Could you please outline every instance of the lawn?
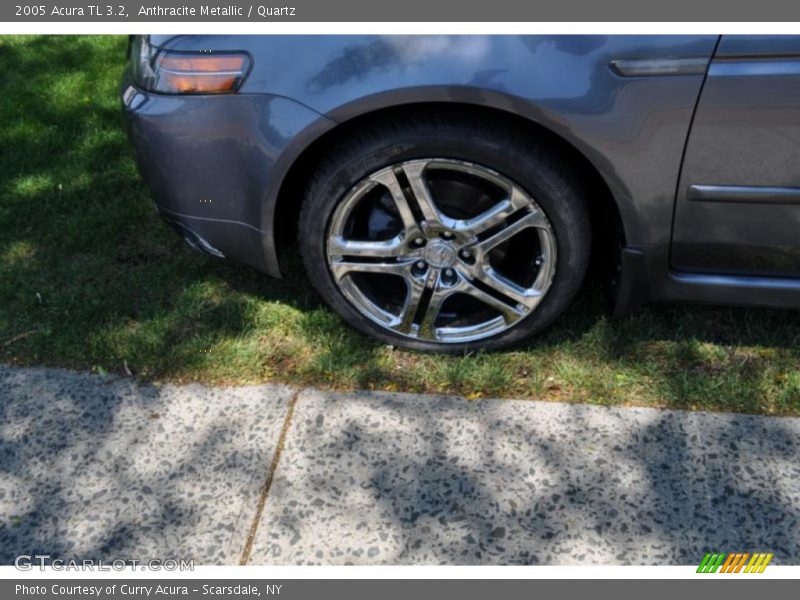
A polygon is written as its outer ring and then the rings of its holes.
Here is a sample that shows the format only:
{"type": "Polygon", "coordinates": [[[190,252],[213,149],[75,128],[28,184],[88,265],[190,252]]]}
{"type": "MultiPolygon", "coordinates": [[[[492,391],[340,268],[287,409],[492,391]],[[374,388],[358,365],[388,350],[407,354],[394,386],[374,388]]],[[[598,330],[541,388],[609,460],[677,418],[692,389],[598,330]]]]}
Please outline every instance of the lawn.
{"type": "Polygon", "coordinates": [[[187,248],[155,215],[147,190],[139,178],[120,123],[117,88],[126,46],[124,37],[0,37],[0,77],[4,92],[0,98],[0,362],[18,365],[52,365],[159,381],[197,381],[228,384],[272,381],[315,386],[461,394],[469,398],[494,397],[538,398],[612,405],[641,405],[771,414],[800,414],[800,313],[792,311],[651,304],[625,320],[609,319],[600,281],[591,277],[574,305],[556,325],[522,349],[510,352],[447,357],[410,353],[378,344],[349,329],[314,295],[295,256],[288,256],[289,276],[275,281],[249,268],[223,263],[187,248]]]}

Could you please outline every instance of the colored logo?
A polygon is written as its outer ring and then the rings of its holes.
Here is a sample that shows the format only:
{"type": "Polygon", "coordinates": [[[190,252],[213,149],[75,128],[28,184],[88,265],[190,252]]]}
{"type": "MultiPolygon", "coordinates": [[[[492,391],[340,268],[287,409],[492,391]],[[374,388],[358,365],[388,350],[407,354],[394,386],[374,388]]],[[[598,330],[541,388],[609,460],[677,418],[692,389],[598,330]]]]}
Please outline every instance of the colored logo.
{"type": "Polygon", "coordinates": [[[773,553],[753,553],[752,555],[748,553],[706,553],[703,559],[697,569],[696,573],[716,573],[719,569],[719,573],[763,573],[769,563],[773,557],[773,553]]]}

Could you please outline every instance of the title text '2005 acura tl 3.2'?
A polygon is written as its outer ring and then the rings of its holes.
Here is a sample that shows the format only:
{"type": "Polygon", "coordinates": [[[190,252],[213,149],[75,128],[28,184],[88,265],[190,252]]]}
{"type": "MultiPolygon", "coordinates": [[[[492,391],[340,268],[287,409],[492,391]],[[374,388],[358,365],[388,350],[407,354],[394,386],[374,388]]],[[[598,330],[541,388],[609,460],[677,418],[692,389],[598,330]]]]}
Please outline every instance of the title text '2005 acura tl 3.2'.
{"type": "Polygon", "coordinates": [[[186,36],[132,36],[122,90],[124,119],[139,165],[161,215],[195,248],[281,276],[280,255],[289,244],[299,245],[310,280],[326,302],[354,327],[387,343],[412,349],[456,352],[507,347],[542,330],[568,306],[584,280],[592,252],[611,256],[614,311],[622,315],[648,299],[800,308],[800,36],[186,36]]]}

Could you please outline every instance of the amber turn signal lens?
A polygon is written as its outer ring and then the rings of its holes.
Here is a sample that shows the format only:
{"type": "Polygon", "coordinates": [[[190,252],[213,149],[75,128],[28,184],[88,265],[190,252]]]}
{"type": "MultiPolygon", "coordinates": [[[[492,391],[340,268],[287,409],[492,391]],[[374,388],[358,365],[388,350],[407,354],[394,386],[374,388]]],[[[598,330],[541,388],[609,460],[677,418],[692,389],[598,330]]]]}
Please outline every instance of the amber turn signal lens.
{"type": "Polygon", "coordinates": [[[166,54],[158,61],[158,88],[162,91],[170,93],[218,93],[235,91],[243,79],[249,66],[247,56],[239,54],[217,55],[200,55],[166,54]]]}
{"type": "Polygon", "coordinates": [[[164,73],[162,76],[163,85],[169,90],[179,93],[211,93],[227,91],[232,91],[235,87],[237,78],[225,75],[205,75],[201,76],[193,75],[181,75],[170,73],[164,73]]]}

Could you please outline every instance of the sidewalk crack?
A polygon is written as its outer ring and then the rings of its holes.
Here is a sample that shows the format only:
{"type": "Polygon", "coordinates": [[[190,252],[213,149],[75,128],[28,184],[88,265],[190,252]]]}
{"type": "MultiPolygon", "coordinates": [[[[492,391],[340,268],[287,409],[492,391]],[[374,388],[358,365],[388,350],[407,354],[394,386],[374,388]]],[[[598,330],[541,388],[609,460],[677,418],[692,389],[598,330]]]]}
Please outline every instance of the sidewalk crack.
{"type": "Polygon", "coordinates": [[[239,563],[241,565],[246,565],[249,561],[256,534],[273,481],[287,437],[296,404],[299,396],[304,390],[299,388],[292,396],[288,403],[287,412],[281,430],[275,452],[269,466],[264,483],[261,488],[255,514],[252,521],[239,563]]]}

